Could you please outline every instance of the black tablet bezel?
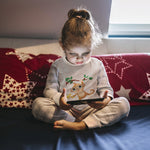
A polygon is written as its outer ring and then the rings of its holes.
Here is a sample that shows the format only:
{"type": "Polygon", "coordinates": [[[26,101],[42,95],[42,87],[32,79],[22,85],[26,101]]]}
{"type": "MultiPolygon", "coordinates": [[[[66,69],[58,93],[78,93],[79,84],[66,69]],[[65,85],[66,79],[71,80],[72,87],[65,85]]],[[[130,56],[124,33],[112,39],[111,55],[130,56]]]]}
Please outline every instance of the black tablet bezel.
{"type": "Polygon", "coordinates": [[[77,100],[67,101],[67,104],[76,105],[86,104],[94,101],[103,101],[105,99],[103,98],[95,98],[93,99],[89,99],[77,100]]]}

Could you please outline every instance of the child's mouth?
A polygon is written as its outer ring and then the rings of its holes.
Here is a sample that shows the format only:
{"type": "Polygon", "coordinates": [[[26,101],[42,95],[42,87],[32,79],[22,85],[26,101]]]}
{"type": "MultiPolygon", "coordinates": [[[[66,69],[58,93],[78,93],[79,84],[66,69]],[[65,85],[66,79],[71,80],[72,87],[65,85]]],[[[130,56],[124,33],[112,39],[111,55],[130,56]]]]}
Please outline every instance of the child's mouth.
{"type": "Polygon", "coordinates": [[[83,61],[79,62],[76,62],[76,64],[83,64],[83,61]]]}

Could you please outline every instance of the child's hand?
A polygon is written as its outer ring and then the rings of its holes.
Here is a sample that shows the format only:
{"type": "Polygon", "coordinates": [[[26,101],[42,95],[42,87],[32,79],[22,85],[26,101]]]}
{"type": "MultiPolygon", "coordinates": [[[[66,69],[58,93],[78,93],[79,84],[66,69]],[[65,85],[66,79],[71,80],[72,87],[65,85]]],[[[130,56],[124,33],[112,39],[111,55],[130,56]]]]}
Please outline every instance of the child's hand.
{"type": "Polygon", "coordinates": [[[72,108],[73,106],[69,104],[66,103],[67,100],[66,95],[66,89],[64,88],[61,96],[59,102],[60,106],[59,107],[64,110],[68,110],[72,108]]]}
{"type": "Polygon", "coordinates": [[[94,101],[87,104],[93,108],[97,109],[101,109],[105,107],[110,101],[111,100],[110,97],[107,96],[108,91],[105,91],[103,98],[104,96],[104,100],[102,101],[94,101]]]}

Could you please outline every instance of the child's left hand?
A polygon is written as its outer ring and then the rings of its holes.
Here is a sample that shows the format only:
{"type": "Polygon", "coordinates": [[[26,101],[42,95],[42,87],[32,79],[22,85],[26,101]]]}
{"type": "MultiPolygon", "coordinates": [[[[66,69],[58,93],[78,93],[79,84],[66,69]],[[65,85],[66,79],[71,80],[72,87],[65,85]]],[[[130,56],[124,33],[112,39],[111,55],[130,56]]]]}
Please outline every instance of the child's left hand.
{"type": "Polygon", "coordinates": [[[87,104],[93,108],[98,109],[102,109],[103,108],[110,102],[111,98],[107,96],[108,91],[105,91],[103,98],[104,96],[104,100],[102,101],[94,101],[87,104]]]}
{"type": "Polygon", "coordinates": [[[59,105],[60,103],[59,107],[64,110],[68,110],[72,108],[73,106],[69,104],[66,103],[67,100],[66,95],[66,89],[64,87],[61,97],[60,95],[59,105]]]}

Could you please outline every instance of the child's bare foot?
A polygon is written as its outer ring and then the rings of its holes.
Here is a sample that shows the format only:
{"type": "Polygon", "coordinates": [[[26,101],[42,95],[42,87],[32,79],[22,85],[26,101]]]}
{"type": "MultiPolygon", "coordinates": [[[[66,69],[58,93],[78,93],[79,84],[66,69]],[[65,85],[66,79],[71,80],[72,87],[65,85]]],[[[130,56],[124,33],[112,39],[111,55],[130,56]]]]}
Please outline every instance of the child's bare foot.
{"type": "Polygon", "coordinates": [[[57,120],[59,121],[55,121],[54,124],[54,128],[57,129],[62,129],[67,130],[65,129],[70,130],[83,130],[87,128],[86,124],[82,121],[80,122],[71,122],[64,120],[57,120]]]}

